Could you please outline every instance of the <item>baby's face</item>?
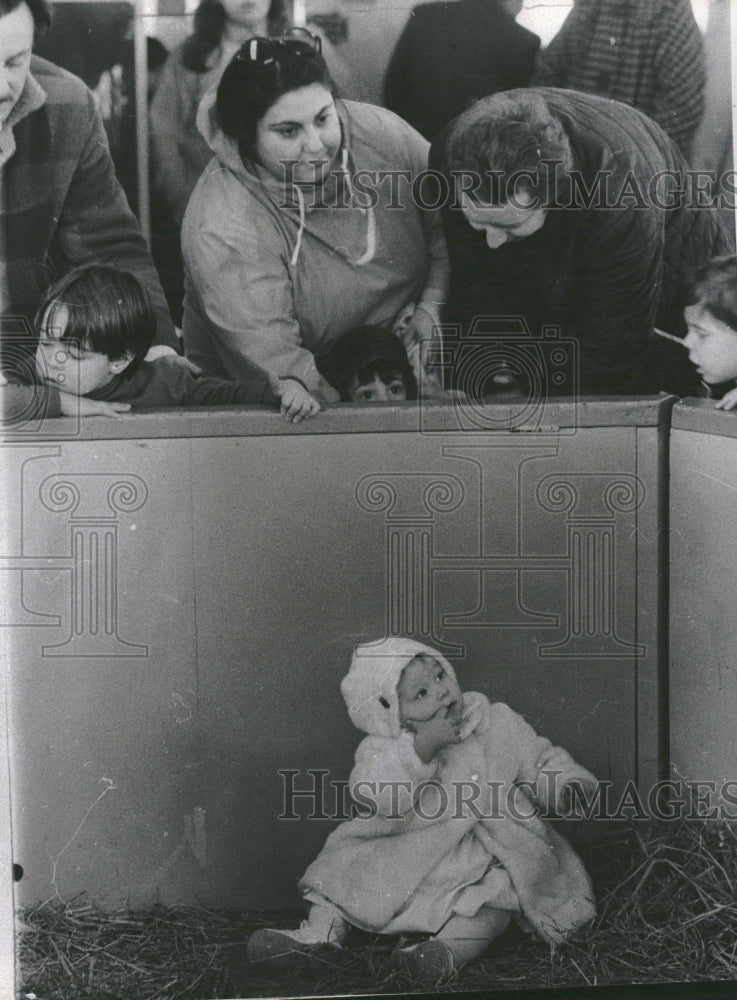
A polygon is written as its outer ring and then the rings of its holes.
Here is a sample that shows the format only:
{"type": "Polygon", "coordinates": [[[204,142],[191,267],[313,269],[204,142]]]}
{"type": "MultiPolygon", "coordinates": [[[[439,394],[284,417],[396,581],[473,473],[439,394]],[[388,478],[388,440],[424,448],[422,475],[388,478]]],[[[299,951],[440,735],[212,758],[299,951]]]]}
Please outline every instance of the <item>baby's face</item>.
{"type": "Polygon", "coordinates": [[[412,659],[403,671],[397,688],[400,722],[403,726],[408,721],[426,721],[441,713],[446,717],[453,717],[456,721],[460,720],[462,713],[462,694],[456,679],[448,673],[439,661],[427,654],[420,654],[412,659]]]}
{"type": "Polygon", "coordinates": [[[737,332],[725,323],[718,319],[700,303],[686,307],[684,314],[688,327],[688,333],[684,340],[684,346],[688,349],[689,357],[706,383],[718,384],[737,378],[737,332]]]}
{"type": "Polygon", "coordinates": [[[383,381],[377,373],[371,382],[359,382],[358,376],[353,376],[349,382],[348,389],[351,400],[355,402],[379,402],[383,403],[403,401],[407,399],[407,392],[402,375],[396,372],[388,382],[383,381]]]}

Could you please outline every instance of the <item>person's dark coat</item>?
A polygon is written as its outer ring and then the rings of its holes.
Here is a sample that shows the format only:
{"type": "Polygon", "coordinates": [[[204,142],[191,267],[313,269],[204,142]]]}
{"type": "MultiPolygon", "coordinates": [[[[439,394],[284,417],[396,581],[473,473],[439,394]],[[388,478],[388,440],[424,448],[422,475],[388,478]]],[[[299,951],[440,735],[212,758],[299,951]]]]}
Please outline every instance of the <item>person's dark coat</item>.
{"type": "Polygon", "coordinates": [[[391,58],[385,79],[384,104],[402,117],[431,141],[447,123],[478,98],[503,90],[526,86],[531,78],[540,44],[538,36],[518,25],[496,0],[454,0],[424,4],[415,7],[391,58]]]}
{"type": "MultiPolygon", "coordinates": [[[[446,323],[458,324],[466,337],[478,317],[522,317],[537,340],[545,327],[559,326],[561,336],[577,342],[580,367],[579,389],[585,393],[633,394],[666,390],[682,394],[694,391],[699,382],[682,348],[654,335],[654,327],[681,337],[686,332],[683,310],[689,299],[689,282],[695,268],[717,254],[734,252],[734,233],[725,228],[715,208],[696,206],[686,162],[673,141],[651,120],[628,105],[576,92],[542,88],[537,91],[561,123],[570,142],[579,190],[578,195],[566,175],[558,176],[554,202],[540,231],[490,251],[483,232],[472,229],[459,209],[444,207],[444,222],[451,266],[450,296],[443,318],[446,323]],[[604,193],[597,197],[597,177],[604,193]],[[584,187],[594,195],[580,194],[584,187]]],[[[448,128],[432,147],[430,163],[443,170],[448,128]]],[[[544,391],[557,392],[550,379],[544,391]]]]}

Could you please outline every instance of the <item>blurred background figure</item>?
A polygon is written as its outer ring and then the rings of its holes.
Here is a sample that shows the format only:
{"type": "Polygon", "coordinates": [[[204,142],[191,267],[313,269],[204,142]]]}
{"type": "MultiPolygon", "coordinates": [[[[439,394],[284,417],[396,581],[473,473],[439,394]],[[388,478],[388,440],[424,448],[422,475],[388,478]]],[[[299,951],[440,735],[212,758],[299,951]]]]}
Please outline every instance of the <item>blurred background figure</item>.
{"type": "Polygon", "coordinates": [[[253,35],[276,36],[288,27],[287,0],[202,0],[195,13],[192,34],[171,52],[161,72],[150,109],[150,133],[152,229],[152,250],[175,326],[182,327],[184,279],[180,240],[182,218],[193,189],[212,153],[196,127],[196,116],[201,98],[210,87],[219,80],[227,64],[243,42],[253,35]]]}
{"type": "Polygon", "coordinates": [[[320,18],[326,14],[338,12],[346,21],[345,38],[334,47],[341,63],[337,67],[323,45],[323,50],[333,79],[337,84],[341,97],[379,105],[383,103],[384,78],[391,54],[417,0],[306,0],[307,21],[310,28],[314,25],[320,27],[320,18]]]}
{"type": "MultiPolygon", "coordinates": [[[[715,172],[717,181],[717,193],[723,193],[718,184],[719,177],[734,169],[733,160],[730,40],[730,0],[710,0],[704,41],[706,60],[706,81],[704,114],[693,141],[691,161],[695,169],[715,172]]],[[[721,210],[728,224],[734,226],[734,208],[722,203],[721,210]]]]}
{"type": "Polygon", "coordinates": [[[218,81],[225,67],[243,42],[253,35],[278,35],[289,26],[285,0],[203,0],[195,12],[193,33],[172,52],[162,72],[151,107],[151,151],[154,188],[167,203],[176,222],[180,226],[192,189],[213,154],[196,128],[196,116],[201,98],[211,85],[218,81]]]}
{"type": "Polygon", "coordinates": [[[531,78],[540,44],[538,36],[517,24],[515,18],[522,8],[522,0],[445,0],[416,6],[393,52],[387,71],[384,90],[384,104],[405,119],[431,141],[454,118],[476,99],[500,91],[526,86],[531,78]]]}
{"type": "Polygon", "coordinates": [[[701,120],[704,106],[705,66],[703,41],[689,0],[577,0],[558,34],[541,54],[533,79],[533,86],[561,87],[609,97],[634,106],[656,121],[677,144],[686,158],[690,156],[694,134],[701,120]]]}

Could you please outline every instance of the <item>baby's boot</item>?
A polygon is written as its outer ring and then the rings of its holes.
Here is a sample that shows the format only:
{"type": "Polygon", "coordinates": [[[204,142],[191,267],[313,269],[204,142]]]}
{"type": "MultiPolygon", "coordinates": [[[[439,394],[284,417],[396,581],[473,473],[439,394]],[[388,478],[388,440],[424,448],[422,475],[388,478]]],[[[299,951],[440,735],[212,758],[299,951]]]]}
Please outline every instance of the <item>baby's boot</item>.
{"type": "Polygon", "coordinates": [[[340,947],[346,932],[346,925],[340,915],[326,907],[313,907],[308,919],[302,922],[300,928],[293,930],[267,928],[256,931],[248,941],[247,954],[249,962],[267,964],[271,967],[282,967],[291,965],[303,958],[316,954],[321,949],[327,947],[340,947]]]}
{"type": "Polygon", "coordinates": [[[413,946],[395,949],[391,956],[390,964],[393,972],[408,976],[414,983],[427,987],[434,987],[448,982],[454,971],[454,963],[452,951],[445,943],[437,938],[432,938],[413,946]]]}

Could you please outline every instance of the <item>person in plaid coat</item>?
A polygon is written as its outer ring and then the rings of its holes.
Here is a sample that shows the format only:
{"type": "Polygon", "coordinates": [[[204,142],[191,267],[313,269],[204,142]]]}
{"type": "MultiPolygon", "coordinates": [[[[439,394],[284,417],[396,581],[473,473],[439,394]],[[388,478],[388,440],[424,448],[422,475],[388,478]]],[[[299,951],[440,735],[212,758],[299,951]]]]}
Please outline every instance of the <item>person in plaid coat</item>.
{"type": "MultiPolygon", "coordinates": [[[[53,281],[74,266],[93,261],[104,262],[135,273],[149,293],[157,315],[157,343],[175,349],[176,337],[155,269],[142,235],[114,173],[103,125],[90,91],[78,78],[31,53],[34,31],[47,25],[50,18],[44,0],[0,0],[0,187],[3,197],[0,212],[0,320],[25,318],[30,341],[31,323],[41,296],[53,281]]],[[[11,344],[4,336],[2,363],[13,368],[13,352],[24,350],[16,336],[11,344]]]]}
{"type": "Polygon", "coordinates": [[[572,89],[611,98],[636,107],[658,123],[688,158],[694,134],[704,112],[705,62],[702,38],[694,18],[690,0],[577,0],[558,34],[540,55],[531,86],[572,89]]]}

